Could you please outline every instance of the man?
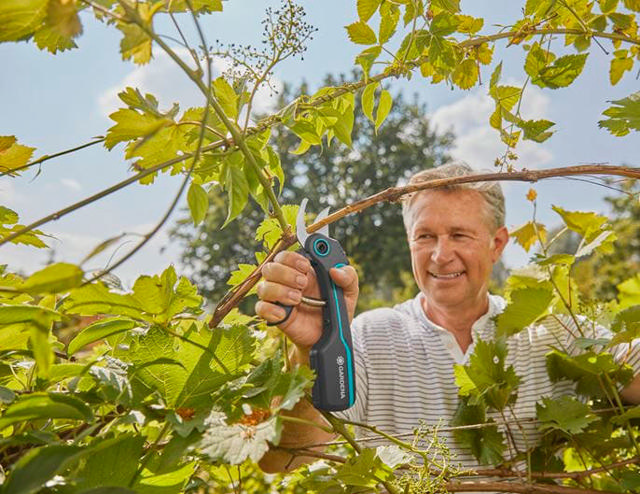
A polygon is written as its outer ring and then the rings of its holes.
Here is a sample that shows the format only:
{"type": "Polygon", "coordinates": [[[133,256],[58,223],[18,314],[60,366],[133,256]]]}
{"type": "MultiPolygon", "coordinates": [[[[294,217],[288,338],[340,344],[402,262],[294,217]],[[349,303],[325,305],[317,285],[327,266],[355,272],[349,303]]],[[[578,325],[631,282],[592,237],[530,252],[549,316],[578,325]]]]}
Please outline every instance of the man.
{"type": "MultiPolygon", "coordinates": [[[[504,197],[498,182],[487,182],[422,191],[404,199],[403,216],[410,248],[413,274],[420,291],[418,296],[391,309],[378,309],[364,313],[353,320],[352,329],[356,362],[356,405],[340,415],[345,418],[374,425],[392,435],[408,435],[423,422],[431,426],[448,423],[454,416],[459,400],[454,374],[454,364],[466,364],[478,340],[491,340],[496,329],[492,318],[505,308],[505,300],[488,293],[488,284],[493,265],[497,262],[509,239],[505,223],[504,197]]],[[[277,323],[285,318],[284,310],[272,302],[295,306],[291,316],[279,326],[294,344],[292,363],[308,365],[310,349],[322,334],[321,315],[318,309],[300,304],[301,295],[319,297],[319,291],[309,261],[294,252],[282,252],[263,269],[264,280],[258,287],[257,314],[268,321],[277,323]]],[[[528,328],[508,340],[506,365],[513,365],[517,374],[523,378],[516,402],[510,411],[518,418],[535,417],[535,403],[543,396],[557,397],[573,392],[569,382],[551,383],[546,373],[545,356],[551,345],[560,345],[572,352],[573,338],[565,320],[528,328]]],[[[298,447],[330,441],[334,437],[322,429],[303,423],[286,422],[280,446],[298,447]]],[[[343,288],[350,318],[352,318],[358,295],[358,278],[354,268],[347,266],[330,272],[334,282],[343,288]]],[[[266,472],[291,469],[312,459],[292,455],[277,449],[269,452],[259,464],[266,472]]],[[[469,165],[455,163],[422,172],[412,178],[410,183],[473,174],[469,165]]],[[[537,430],[530,424],[511,432],[511,448],[522,451],[535,442],[537,430]]],[[[304,399],[291,412],[308,423],[324,424],[324,418],[304,399]]],[[[449,432],[442,432],[448,444],[457,455],[456,461],[470,468],[479,466],[469,451],[457,447],[449,432]]],[[[627,345],[615,356],[634,366],[637,375],[640,368],[640,341],[627,356],[627,345]]],[[[640,402],[640,378],[636,378],[622,393],[623,398],[634,403],[640,402]]]]}

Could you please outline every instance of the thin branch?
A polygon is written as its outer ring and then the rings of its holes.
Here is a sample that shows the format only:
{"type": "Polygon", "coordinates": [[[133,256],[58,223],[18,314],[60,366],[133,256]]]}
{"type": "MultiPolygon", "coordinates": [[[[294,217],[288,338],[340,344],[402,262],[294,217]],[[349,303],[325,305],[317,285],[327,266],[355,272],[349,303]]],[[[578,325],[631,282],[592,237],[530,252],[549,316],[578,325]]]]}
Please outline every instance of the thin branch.
{"type": "MultiPolygon", "coordinates": [[[[535,182],[546,179],[560,177],[582,175],[604,175],[621,176],[640,179],[640,169],[638,168],[597,164],[599,165],[585,165],[539,170],[525,170],[517,172],[480,174],[434,180],[401,187],[391,187],[366,198],[346,206],[323,219],[309,226],[306,231],[312,233],[348,215],[360,212],[380,202],[397,202],[402,196],[420,191],[453,185],[480,182],[505,181],[535,182]]],[[[210,326],[215,327],[237,304],[260,279],[263,263],[241,284],[234,289],[233,295],[226,297],[215,309],[210,326]]],[[[270,253],[270,259],[280,251],[286,249],[295,243],[295,238],[285,235],[270,253]]]]}
{"type": "Polygon", "coordinates": [[[590,489],[569,487],[557,485],[541,484],[531,484],[511,482],[468,482],[450,481],[445,484],[445,490],[448,492],[483,492],[487,491],[506,492],[520,494],[614,494],[613,492],[590,489]]]}
{"type": "Polygon", "coordinates": [[[81,145],[49,155],[45,155],[21,167],[16,168],[0,173],[0,177],[13,174],[24,170],[54,158],[69,154],[74,152],[94,145],[100,143],[104,142],[105,138],[101,136],[97,136],[95,140],[85,144],[81,145]]]}

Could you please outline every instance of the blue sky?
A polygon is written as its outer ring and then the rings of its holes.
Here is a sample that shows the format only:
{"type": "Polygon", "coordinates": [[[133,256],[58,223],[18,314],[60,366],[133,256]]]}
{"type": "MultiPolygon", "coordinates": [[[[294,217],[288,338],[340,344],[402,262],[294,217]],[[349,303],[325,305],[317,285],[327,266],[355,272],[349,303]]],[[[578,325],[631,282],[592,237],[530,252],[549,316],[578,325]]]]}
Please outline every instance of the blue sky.
{"type": "MultiPolygon", "coordinates": [[[[157,49],[153,63],[141,68],[122,61],[118,51],[119,33],[83,14],[84,34],[77,40],[79,49],[53,56],[28,43],[0,43],[0,135],[15,135],[21,143],[38,148],[34,156],[60,151],[90,141],[92,136],[103,135],[111,123],[107,115],[116,109],[118,91],[130,84],[157,95],[164,109],[179,101],[182,108],[202,104],[200,96],[181,72],[157,49]]],[[[616,139],[596,126],[609,100],[622,98],[639,89],[635,71],[612,89],[608,80],[608,56],[596,49],[590,56],[583,74],[572,87],[551,91],[529,86],[523,108],[527,118],[547,118],[557,123],[555,136],[541,146],[527,142],[519,148],[519,166],[532,169],[592,163],[640,165],[637,158],[640,141],[637,133],[616,139]]],[[[18,178],[0,178],[0,203],[18,211],[22,222],[29,222],[75,202],[131,175],[120,145],[111,152],[99,146],[45,163],[38,175],[32,170],[18,178]]],[[[56,261],[79,262],[98,242],[125,232],[147,232],[163,214],[181,183],[178,177],[161,177],[153,187],[135,185],[42,228],[56,237],[51,243],[56,261]]],[[[479,168],[491,168],[494,158],[504,150],[495,132],[488,127],[488,118],[493,108],[483,85],[466,91],[431,85],[417,76],[410,81],[386,81],[387,89],[417,94],[426,103],[433,122],[441,130],[453,129],[459,137],[453,155],[479,168]]],[[[316,88],[326,73],[350,72],[358,48],[348,42],[344,26],[356,20],[355,1],[301,1],[308,13],[308,21],[319,28],[303,60],[289,60],[275,71],[276,80],[297,83],[304,79],[316,88]]],[[[260,21],[267,5],[277,6],[279,2],[260,0],[233,0],[224,3],[225,12],[210,16],[203,25],[209,42],[220,41],[259,44],[261,30],[260,21]]],[[[569,180],[555,180],[534,185],[539,195],[538,219],[552,224],[557,222],[551,203],[567,209],[607,211],[602,198],[607,192],[602,188],[569,180]]],[[[116,273],[129,285],[138,274],[159,272],[170,263],[177,263],[178,251],[163,232],[116,273]]],[[[461,3],[464,12],[484,18],[487,33],[515,18],[521,8],[518,2],[466,0],[461,3]]],[[[3,247],[0,262],[29,273],[41,268],[52,254],[29,248],[3,247]]],[[[531,205],[524,199],[529,184],[505,184],[508,226],[517,226],[531,218],[531,205]]],[[[515,83],[524,81],[520,47],[505,50],[503,43],[494,55],[494,61],[504,60],[503,81],[515,83]]],[[[511,267],[526,263],[527,255],[518,246],[509,246],[504,257],[511,267]]],[[[90,262],[86,267],[100,269],[109,261],[112,251],[90,262]]],[[[158,23],[160,30],[174,34],[169,23],[158,23]]],[[[264,109],[269,105],[267,90],[260,99],[264,109]]],[[[481,75],[488,81],[491,68],[481,75]]]]}

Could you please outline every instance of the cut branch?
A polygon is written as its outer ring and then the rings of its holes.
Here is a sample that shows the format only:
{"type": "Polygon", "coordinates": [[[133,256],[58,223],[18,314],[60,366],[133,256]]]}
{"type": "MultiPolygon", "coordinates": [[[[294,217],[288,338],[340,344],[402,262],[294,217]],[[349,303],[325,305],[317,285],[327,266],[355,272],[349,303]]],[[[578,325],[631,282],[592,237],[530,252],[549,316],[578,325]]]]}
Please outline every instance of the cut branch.
{"type": "MultiPolygon", "coordinates": [[[[397,202],[402,196],[425,190],[470,183],[481,182],[506,181],[533,182],[546,179],[582,175],[596,175],[621,176],[640,180],[640,168],[597,164],[540,170],[526,170],[515,172],[489,173],[433,180],[401,187],[391,187],[366,198],[346,206],[323,219],[311,225],[307,229],[308,233],[312,233],[348,215],[360,212],[376,204],[383,202],[397,202]]],[[[222,320],[240,301],[260,279],[263,261],[243,283],[237,286],[229,297],[225,296],[216,308],[209,326],[216,327],[222,320]]],[[[268,259],[272,259],[278,252],[287,248],[296,243],[290,234],[286,234],[270,253],[268,259]]]]}

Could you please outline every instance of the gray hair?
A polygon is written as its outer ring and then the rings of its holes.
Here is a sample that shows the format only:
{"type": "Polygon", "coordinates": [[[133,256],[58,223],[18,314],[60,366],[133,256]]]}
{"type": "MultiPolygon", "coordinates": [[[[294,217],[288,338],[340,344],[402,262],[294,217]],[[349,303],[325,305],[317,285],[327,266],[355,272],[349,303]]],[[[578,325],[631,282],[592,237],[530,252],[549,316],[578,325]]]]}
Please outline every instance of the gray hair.
{"type": "MultiPolygon", "coordinates": [[[[505,202],[503,192],[499,182],[477,182],[444,186],[437,189],[427,189],[403,196],[402,201],[402,211],[403,219],[406,231],[409,232],[412,225],[412,218],[411,211],[415,201],[418,196],[431,190],[476,190],[482,195],[488,207],[495,229],[497,229],[505,225],[505,202]]],[[[466,176],[478,174],[478,172],[474,170],[465,162],[458,161],[434,168],[421,171],[412,176],[409,182],[410,185],[432,180],[466,176]]]]}

